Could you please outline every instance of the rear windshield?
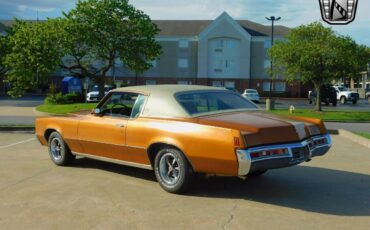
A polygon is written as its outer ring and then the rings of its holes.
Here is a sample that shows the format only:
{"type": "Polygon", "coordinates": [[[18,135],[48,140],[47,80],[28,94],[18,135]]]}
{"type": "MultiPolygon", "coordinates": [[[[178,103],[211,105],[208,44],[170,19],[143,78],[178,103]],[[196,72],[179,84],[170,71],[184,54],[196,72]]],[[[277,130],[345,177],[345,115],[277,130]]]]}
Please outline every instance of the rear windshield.
{"type": "Polygon", "coordinates": [[[177,94],[176,99],[187,112],[191,115],[196,115],[204,113],[214,113],[227,111],[240,110],[244,110],[259,109],[256,105],[237,94],[229,91],[224,91],[220,92],[193,92],[177,94]]]}

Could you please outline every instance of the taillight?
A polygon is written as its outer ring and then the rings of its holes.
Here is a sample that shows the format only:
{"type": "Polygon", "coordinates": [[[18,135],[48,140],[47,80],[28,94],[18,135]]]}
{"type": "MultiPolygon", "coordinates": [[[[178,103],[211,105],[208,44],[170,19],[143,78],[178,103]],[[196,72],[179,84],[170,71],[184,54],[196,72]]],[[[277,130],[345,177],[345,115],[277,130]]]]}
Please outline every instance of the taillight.
{"type": "Polygon", "coordinates": [[[267,150],[251,152],[250,155],[251,158],[253,159],[262,157],[275,156],[285,155],[289,153],[288,149],[286,148],[280,148],[282,149],[277,149],[267,150]]]}

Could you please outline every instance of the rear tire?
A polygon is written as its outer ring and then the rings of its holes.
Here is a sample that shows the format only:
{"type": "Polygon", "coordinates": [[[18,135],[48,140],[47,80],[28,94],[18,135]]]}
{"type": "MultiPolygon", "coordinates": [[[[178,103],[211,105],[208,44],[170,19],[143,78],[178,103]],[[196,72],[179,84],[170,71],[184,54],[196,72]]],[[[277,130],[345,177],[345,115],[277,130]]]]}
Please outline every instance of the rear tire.
{"type": "Polygon", "coordinates": [[[353,100],[352,102],[353,104],[357,104],[357,100],[353,100]]]}
{"type": "Polygon", "coordinates": [[[71,152],[69,148],[65,142],[64,141],[61,135],[57,132],[52,132],[49,137],[48,144],[49,153],[50,157],[53,162],[54,163],[59,166],[65,166],[70,164],[74,161],[75,157],[71,152]]]}
{"type": "Polygon", "coordinates": [[[155,175],[161,187],[167,192],[180,194],[185,192],[190,186],[191,182],[193,178],[193,171],[189,163],[186,158],[182,152],[174,148],[166,148],[159,151],[155,158],[154,167],[155,175]]]}

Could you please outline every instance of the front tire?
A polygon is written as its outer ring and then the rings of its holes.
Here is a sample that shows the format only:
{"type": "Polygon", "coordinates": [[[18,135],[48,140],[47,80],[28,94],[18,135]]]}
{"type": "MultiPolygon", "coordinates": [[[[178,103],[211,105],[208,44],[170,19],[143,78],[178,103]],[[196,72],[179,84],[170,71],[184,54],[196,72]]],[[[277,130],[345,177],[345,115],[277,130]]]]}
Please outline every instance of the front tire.
{"type": "Polygon", "coordinates": [[[353,100],[352,102],[353,104],[357,104],[357,100],[353,100]]]}
{"type": "Polygon", "coordinates": [[[49,137],[48,144],[49,153],[50,157],[53,162],[54,163],[59,166],[65,166],[71,164],[75,158],[75,157],[71,152],[69,148],[65,142],[64,141],[61,135],[57,132],[52,132],[49,137]]]}
{"type": "Polygon", "coordinates": [[[157,180],[162,188],[166,191],[172,193],[177,193],[177,194],[185,192],[189,188],[191,181],[193,177],[193,171],[190,165],[182,152],[176,149],[172,148],[166,148],[159,151],[155,158],[154,169],[157,180]]]}
{"type": "Polygon", "coordinates": [[[347,99],[346,98],[345,96],[342,96],[340,99],[341,104],[346,104],[347,99]]]}

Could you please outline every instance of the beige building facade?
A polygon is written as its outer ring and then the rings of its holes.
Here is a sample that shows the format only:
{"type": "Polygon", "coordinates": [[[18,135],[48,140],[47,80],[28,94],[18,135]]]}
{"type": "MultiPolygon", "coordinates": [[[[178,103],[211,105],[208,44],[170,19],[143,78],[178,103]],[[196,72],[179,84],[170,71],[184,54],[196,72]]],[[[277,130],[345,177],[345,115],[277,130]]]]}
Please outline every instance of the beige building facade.
{"type": "MultiPolygon", "coordinates": [[[[152,63],[153,67],[137,78],[138,84],[198,84],[234,88],[241,91],[247,88],[254,88],[263,93],[269,90],[270,79],[267,71],[271,66],[266,52],[271,45],[271,27],[245,20],[235,20],[225,12],[214,20],[158,20],[153,22],[159,27],[160,32],[156,39],[162,47],[162,55],[152,63]]],[[[126,69],[123,63],[117,62],[115,66],[110,72],[110,77],[123,84],[128,85],[135,85],[135,75],[126,69]]],[[[300,96],[300,85],[288,85],[281,79],[274,79],[273,88],[277,93],[288,94],[292,96],[300,96]]],[[[275,39],[280,40],[289,32],[289,28],[282,26],[275,26],[275,39]]]]}

